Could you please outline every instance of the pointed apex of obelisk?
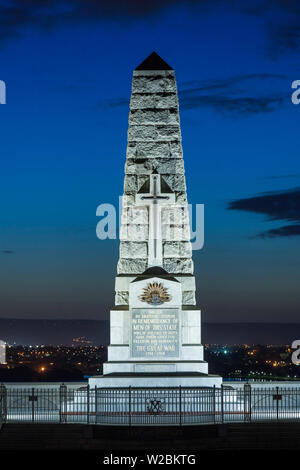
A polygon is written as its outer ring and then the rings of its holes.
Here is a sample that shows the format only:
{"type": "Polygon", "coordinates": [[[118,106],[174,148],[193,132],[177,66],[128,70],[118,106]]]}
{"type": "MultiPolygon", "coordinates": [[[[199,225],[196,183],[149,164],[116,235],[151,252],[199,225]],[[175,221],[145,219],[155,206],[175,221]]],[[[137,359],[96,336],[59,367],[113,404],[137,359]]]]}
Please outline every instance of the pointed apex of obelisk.
{"type": "Polygon", "coordinates": [[[154,51],[138,66],[137,66],[135,70],[139,71],[140,70],[173,70],[171,66],[170,66],[154,51]]]}

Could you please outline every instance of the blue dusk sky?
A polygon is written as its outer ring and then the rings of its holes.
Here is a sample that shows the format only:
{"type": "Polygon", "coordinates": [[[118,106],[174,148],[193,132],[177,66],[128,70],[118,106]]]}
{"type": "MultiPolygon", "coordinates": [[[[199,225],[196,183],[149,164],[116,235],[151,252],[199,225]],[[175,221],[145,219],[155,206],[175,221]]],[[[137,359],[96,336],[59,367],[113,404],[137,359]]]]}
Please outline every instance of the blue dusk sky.
{"type": "Polygon", "coordinates": [[[151,2],[86,0],[0,0],[0,79],[6,83],[7,103],[0,106],[0,318],[20,318],[107,319],[114,302],[114,280],[118,256],[118,240],[101,241],[96,238],[96,207],[103,202],[117,205],[123,187],[132,70],[154,50],[175,69],[178,84],[186,177],[189,203],[205,203],[205,246],[194,254],[198,301],[205,322],[299,322],[300,300],[300,174],[299,141],[300,107],[291,103],[292,82],[300,78],[300,5],[298,1],[204,1],[156,0],[151,2]]]}

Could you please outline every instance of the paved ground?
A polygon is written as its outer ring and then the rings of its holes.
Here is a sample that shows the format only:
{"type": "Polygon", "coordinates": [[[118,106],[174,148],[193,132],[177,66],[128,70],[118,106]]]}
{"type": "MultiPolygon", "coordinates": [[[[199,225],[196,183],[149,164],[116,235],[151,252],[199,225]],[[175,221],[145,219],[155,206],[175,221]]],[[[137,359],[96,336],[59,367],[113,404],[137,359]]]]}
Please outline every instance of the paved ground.
{"type": "Polygon", "coordinates": [[[156,449],[165,450],[180,450],[189,449],[218,450],[263,449],[267,450],[290,449],[300,449],[300,423],[275,422],[269,423],[234,424],[186,427],[135,427],[131,428],[74,424],[5,424],[0,431],[0,450],[39,450],[52,449],[101,450],[117,450],[121,449],[132,450],[156,449]]]}

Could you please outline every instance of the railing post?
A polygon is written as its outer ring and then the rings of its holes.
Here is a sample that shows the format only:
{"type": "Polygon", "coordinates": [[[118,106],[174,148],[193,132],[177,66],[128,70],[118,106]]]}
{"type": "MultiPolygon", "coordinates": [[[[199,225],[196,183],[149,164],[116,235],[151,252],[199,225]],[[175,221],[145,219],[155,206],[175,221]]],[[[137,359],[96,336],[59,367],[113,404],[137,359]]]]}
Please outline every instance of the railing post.
{"type": "Polygon", "coordinates": [[[95,389],[93,390],[95,390],[94,394],[95,406],[94,405],[95,411],[95,425],[97,422],[97,413],[98,409],[97,396],[97,387],[95,384],[95,389]]]}
{"type": "Polygon", "coordinates": [[[34,403],[35,401],[34,388],[32,388],[31,402],[32,404],[32,422],[34,422],[34,403]]]}
{"type": "Polygon", "coordinates": [[[249,385],[249,422],[253,421],[252,420],[252,388],[250,383],[249,385]]]}
{"type": "Polygon", "coordinates": [[[88,383],[87,390],[87,424],[91,423],[90,422],[90,387],[88,383]]]}
{"type": "Polygon", "coordinates": [[[132,423],[132,419],[131,412],[132,414],[131,399],[132,399],[131,394],[131,386],[129,386],[129,404],[128,402],[129,408],[129,418],[128,416],[129,421],[129,425],[130,427],[132,423]]]}
{"type": "Polygon", "coordinates": [[[216,387],[214,384],[213,389],[213,419],[215,425],[216,423],[216,387]]]}
{"type": "Polygon", "coordinates": [[[276,386],[276,416],[278,422],[279,419],[279,388],[280,387],[276,386]]]}
{"type": "Polygon", "coordinates": [[[221,385],[221,421],[223,425],[224,423],[224,387],[222,383],[221,385]]]}
{"type": "Polygon", "coordinates": [[[7,390],[4,384],[1,384],[0,389],[0,427],[1,429],[1,425],[7,421],[7,390]]]}
{"type": "Polygon", "coordinates": [[[67,388],[65,384],[62,384],[59,389],[59,400],[60,404],[59,413],[59,422],[61,423],[65,423],[66,421],[66,413],[65,415],[66,410],[67,392],[67,388]]]}
{"type": "Polygon", "coordinates": [[[244,386],[244,421],[249,422],[251,421],[251,387],[249,383],[246,383],[244,386]]]}
{"type": "Polygon", "coordinates": [[[182,388],[180,384],[179,387],[179,425],[182,426],[182,388]]]}

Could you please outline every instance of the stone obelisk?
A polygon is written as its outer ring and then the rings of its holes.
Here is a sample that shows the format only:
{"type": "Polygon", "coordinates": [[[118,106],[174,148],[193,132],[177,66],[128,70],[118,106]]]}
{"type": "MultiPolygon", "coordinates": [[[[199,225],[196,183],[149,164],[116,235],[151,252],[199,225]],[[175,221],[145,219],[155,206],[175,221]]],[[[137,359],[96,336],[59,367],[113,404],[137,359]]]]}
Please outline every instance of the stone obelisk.
{"type": "Polygon", "coordinates": [[[208,374],[208,366],[203,357],[203,347],[201,343],[201,314],[195,303],[195,279],[193,275],[193,266],[182,146],[177,88],[174,70],[154,52],[134,70],[130,106],[127,152],[120,238],[120,253],[115,288],[115,306],[110,313],[110,345],[108,349],[108,362],[104,364],[103,376],[90,378],[90,385],[103,387],[130,386],[220,386],[222,378],[208,374]]]}

